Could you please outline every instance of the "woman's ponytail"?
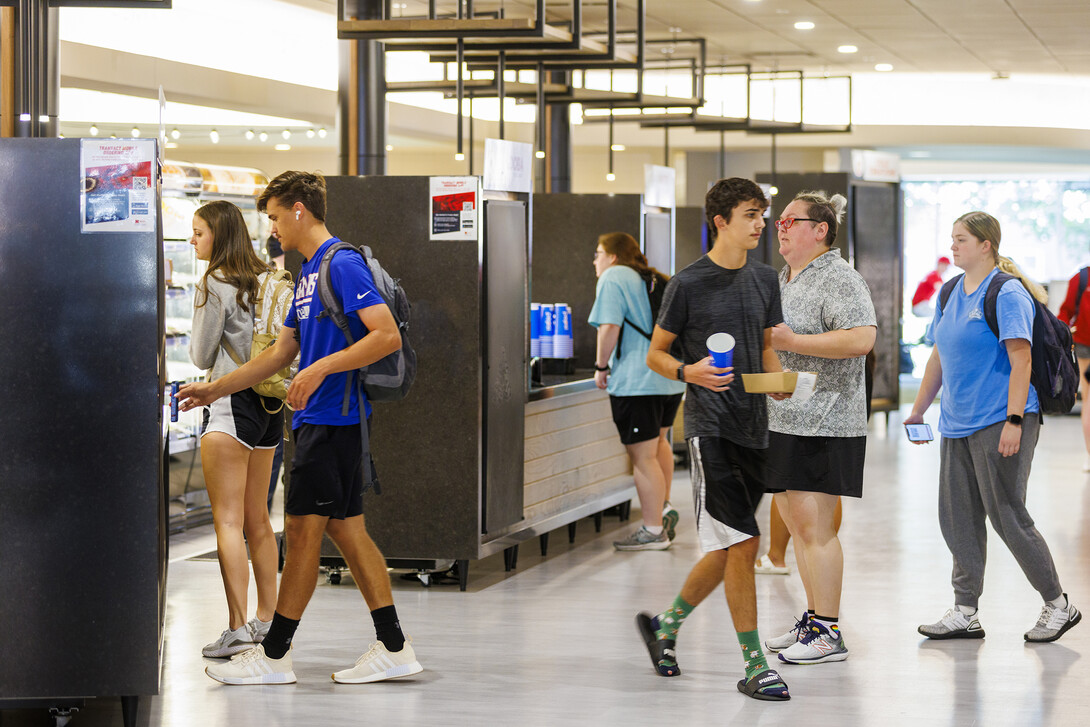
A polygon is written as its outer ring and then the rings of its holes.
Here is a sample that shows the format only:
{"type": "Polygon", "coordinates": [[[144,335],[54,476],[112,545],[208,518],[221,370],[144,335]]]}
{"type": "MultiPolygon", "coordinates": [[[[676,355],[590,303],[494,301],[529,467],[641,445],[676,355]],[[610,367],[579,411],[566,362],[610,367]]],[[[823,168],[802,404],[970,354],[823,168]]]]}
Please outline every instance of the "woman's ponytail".
{"type": "Polygon", "coordinates": [[[1034,298],[1043,304],[1048,304],[1048,295],[1044,288],[1039,284],[1028,278],[1018,266],[1010,258],[1000,255],[998,257],[997,266],[1001,272],[1017,277],[1034,298]]]}

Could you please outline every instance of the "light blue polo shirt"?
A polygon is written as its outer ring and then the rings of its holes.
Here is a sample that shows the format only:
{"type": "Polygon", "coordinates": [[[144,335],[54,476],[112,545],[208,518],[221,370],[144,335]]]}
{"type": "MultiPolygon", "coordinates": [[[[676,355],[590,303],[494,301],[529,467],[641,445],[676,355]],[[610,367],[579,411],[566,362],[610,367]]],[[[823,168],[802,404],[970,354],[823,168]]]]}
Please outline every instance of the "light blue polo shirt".
{"type": "Polygon", "coordinates": [[[682,394],[685,390],[685,384],[659,375],[648,368],[646,362],[650,341],[637,330],[625,322],[625,318],[649,332],[653,330],[650,305],[643,279],[635,270],[625,265],[613,265],[604,271],[597,281],[596,299],[587,321],[596,328],[604,324],[623,325],[623,336],[619,352],[615,350],[610,359],[611,373],[608,380],[607,392],[613,396],[632,396],[682,394]]]}
{"type": "MultiPolygon", "coordinates": [[[[1007,415],[1007,402],[1011,367],[1006,347],[999,341],[1023,339],[1032,343],[1032,330],[1035,310],[1033,299],[1018,279],[1009,280],[1001,288],[996,301],[996,312],[1000,335],[998,342],[984,317],[983,306],[988,287],[997,270],[993,270],[970,296],[963,290],[964,278],[955,285],[945,307],[937,306],[930,330],[936,342],[942,367],[942,393],[938,429],[943,436],[955,438],[965,437],[988,426],[1004,421],[1007,415]]],[[[1039,411],[1037,392],[1030,384],[1025,409],[1026,414],[1039,411]]]]}

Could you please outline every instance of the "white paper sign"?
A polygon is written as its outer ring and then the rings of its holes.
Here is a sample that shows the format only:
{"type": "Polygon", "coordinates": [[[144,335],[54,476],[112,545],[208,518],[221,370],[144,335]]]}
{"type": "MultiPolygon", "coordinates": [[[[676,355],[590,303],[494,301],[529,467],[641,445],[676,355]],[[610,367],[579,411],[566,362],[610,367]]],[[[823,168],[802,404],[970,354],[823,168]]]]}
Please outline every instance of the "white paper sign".
{"type": "Polygon", "coordinates": [[[484,190],[523,193],[531,193],[533,189],[533,148],[531,144],[488,138],[485,142],[483,185],[484,190]]]}
{"type": "Polygon", "coordinates": [[[474,241],[478,239],[478,207],[480,199],[477,177],[431,177],[429,200],[430,240],[470,240],[474,241]]]}
{"type": "Polygon", "coordinates": [[[81,231],[86,232],[136,232],[156,229],[155,191],[156,187],[156,143],[149,139],[82,139],[80,168],[81,184],[81,231]]]}
{"type": "Polygon", "coordinates": [[[664,166],[645,164],[645,177],[644,200],[645,204],[662,208],[673,208],[675,204],[676,192],[676,173],[673,168],[664,166]]]}

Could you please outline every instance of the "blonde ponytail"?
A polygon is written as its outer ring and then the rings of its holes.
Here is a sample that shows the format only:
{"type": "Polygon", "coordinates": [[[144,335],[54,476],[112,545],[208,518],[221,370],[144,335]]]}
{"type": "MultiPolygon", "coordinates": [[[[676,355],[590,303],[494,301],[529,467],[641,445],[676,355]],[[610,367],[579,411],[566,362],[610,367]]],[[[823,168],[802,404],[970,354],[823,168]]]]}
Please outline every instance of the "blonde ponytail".
{"type": "Polygon", "coordinates": [[[1048,301],[1048,295],[1044,288],[1039,284],[1028,278],[1018,266],[1009,258],[1000,255],[998,256],[997,266],[1001,272],[1006,273],[1018,278],[1030,294],[1041,303],[1047,305],[1048,301]]]}

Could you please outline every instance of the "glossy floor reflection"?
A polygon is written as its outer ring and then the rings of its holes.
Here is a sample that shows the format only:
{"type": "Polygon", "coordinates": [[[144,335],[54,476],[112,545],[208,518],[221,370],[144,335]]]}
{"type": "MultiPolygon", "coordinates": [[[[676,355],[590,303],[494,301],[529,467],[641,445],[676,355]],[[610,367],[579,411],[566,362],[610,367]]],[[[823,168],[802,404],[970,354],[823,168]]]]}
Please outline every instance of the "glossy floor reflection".
{"type": "MultiPolygon", "coordinates": [[[[907,444],[896,412],[887,426],[880,415],[871,424],[864,499],[846,502],[843,531],[846,571],[841,626],[852,654],[846,662],[812,666],[780,666],[794,697],[790,703],[764,703],[745,698],[735,690],[742,664],[722,594],[717,594],[686,620],[678,646],[682,676],[668,680],[655,675],[631,620],[638,609],[663,609],[698,556],[686,473],[679,471],[673,501],[683,513],[677,542],[667,552],[615,553],[610,543],[632,526],[609,518],[598,536],[590,520],[581,521],[575,546],[558,530],[544,559],[535,540],[522,546],[517,571],[505,574],[500,556],[472,565],[469,593],[450,586],[429,588],[395,579],[395,595],[403,626],[412,637],[425,672],[410,680],[354,686],[332,684],[330,672],[351,665],[373,635],[370,619],[350,579],[335,587],[322,580],[295,640],[296,686],[224,687],[205,677],[199,649],[225,628],[225,608],[216,563],[183,560],[171,563],[162,692],[151,704],[151,724],[261,726],[312,724],[440,725],[457,724],[800,724],[809,727],[871,725],[1080,725],[1090,713],[1090,670],[1082,656],[1090,653],[1090,620],[1054,644],[1025,645],[1022,634],[1035,622],[1041,603],[993,532],[981,618],[988,635],[984,641],[930,642],[916,634],[916,625],[937,620],[953,602],[949,584],[950,560],[936,521],[938,447],[907,444]]],[[[1079,419],[1068,417],[1046,421],[1029,490],[1030,508],[1055,557],[1063,586],[1081,609],[1090,609],[1090,481],[1084,472],[1079,419]]],[[[798,576],[757,576],[761,633],[764,637],[785,631],[804,607],[798,576]]],[[[211,537],[205,532],[175,543],[173,558],[207,549],[211,537]]]]}

